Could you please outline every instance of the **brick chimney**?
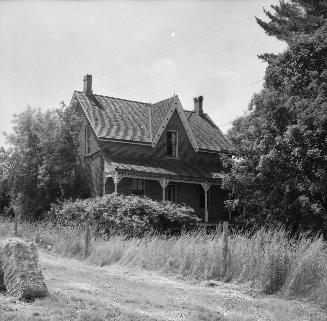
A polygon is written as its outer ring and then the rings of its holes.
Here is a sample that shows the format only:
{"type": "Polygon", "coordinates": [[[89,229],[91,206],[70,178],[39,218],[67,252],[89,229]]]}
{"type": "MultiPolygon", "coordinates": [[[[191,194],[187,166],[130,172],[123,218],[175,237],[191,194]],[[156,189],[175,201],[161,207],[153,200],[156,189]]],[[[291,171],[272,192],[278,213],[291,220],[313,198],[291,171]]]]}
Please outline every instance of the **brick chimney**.
{"type": "Polygon", "coordinates": [[[83,91],[87,96],[91,96],[92,94],[92,75],[88,75],[88,74],[84,76],[83,81],[84,82],[83,91]]]}
{"type": "Polygon", "coordinates": [[[203,96],[199,96],[197,99],[195,96],[194,101],[194,112],[198,113],[200,116],[203,115],[203,96]]]}

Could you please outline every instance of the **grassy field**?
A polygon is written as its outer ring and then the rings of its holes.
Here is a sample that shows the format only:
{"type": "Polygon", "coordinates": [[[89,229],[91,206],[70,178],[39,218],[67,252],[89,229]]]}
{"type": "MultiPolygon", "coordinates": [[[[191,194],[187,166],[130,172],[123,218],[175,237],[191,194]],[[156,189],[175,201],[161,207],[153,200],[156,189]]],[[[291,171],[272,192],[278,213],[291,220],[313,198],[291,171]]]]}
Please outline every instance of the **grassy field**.
{"type": "Polygon", "coordinates": [[[263,295],[244,286],[231,283],[183,280],[179,277],[168,277],[156,272],[118,265],[113,265],[100,267],[87,262],[52,254],[44,250],[39,250],[40,262],[50,294],[47,298],[28,303],[15,300],[8,296],[0,295],[0,321],[107,321],[111,320],[122,321],[258,321],[326,321],[326,312],[310,304],[294,300],[287,300],[274,295],[263,295]]]}
{"type": "MultiPolygon", "coordinates": [[[[206,234],[202,232],[190,233],[171,237],[156,235],[148,235],[140,239],[136,238],[126,238],[121,235],[116,235],[107,240],[91,238],[91,245],[87,262],[101,267],[110,266],[111,268],[119,266],[121,270],[137,269],[145,271],[154,271],[165,276],[199,284],[203,282],[216,285],[216,281],[224,281],[219,283],[223,293],[229,287],[237,286],[237,291],[233,295],[239,296],[240,287],[260,294],[260,300],[281,300],[285,315],[290,315],[285,320],[326,320],[326,313],[321,312],[325,318],[321,318],[319,313],[314,318],[302,311],[302,304],[291,307],[294,299],[313,303],[320,309],[327,309],[327,251],[326,244],[322,238],[313,238],[306,235],[293,239],[283,229],[271,230],[262,229],[253,234],[247,233],[231,233],[229,240],[229,254],[227,274],[222,274],[222,234],[219,229],[214,234],[206,234]],[[279,297],[263,296],[271,293],[279,297]],[[283,297],[289,300],[277,299],[283,297]]],[[[61,228],[54,228],[45,224],[22,224],[19,229],[21,236],[32,238],[42,247],[53,253],[68,257],[83,259],[84,247],[84,231],[75,229],[61,228]]],[[[280,317],[275,316],[279,314],[277,306],[272,303],[272,308],[267,312],[258,312],[272,316],[257,320],[284,320],[280,317]]],[[[12,230],[12,222],[2,221],[0,225],[0,234],[2,238],[8,236],[12,230]]],[[[219,320],[209,313],[216,313],[219,309],[210,309],[207,305],[208,318],[203,320],[219,320]]],[[[231,320],[256,320],[254,317],[244,318],[235,314],[231,320]]],[[[202,320],[195,315],[184,320],[202,320]]],[[[252,303],[247,309],[255,309],[252,305],[255,300],[249,299],[252,303]]],[[[221,320],[230,320],[221,314],[221,320]]],[[[160,317],[152,320],[169,320],[160,317]]],[[[231,304],[229,299],[226,306],[231,304]]],[[[190,315],[197,314],[189,311],[190,315]]],[[[221,303],[216,307],[225,305],[221,303]]]]}

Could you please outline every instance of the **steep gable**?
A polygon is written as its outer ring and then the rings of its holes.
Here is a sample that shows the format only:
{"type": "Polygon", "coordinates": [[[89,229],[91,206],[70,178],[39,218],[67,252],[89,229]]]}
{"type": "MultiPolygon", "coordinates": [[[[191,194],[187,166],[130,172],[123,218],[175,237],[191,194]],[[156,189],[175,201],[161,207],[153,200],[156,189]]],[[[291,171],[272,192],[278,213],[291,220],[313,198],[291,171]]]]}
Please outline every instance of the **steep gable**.
{"type": "Polygon", "coordinates": [[[155,147],[153,152],[154,156],[162,159],[166,158],[167,146],[167,131],[169,130],[178,131],[178,159],[183,160],[189,159],[191,155],[195,153],[194,149],[189,139],[185,129],[183,125],[177,110],[174,110],[172,115],[169,120],[160,136],[160,137],[155,147]]]}
{"type": "Polygon", "coordinates": [[[172,97],[156,103],[152,105],[151,106],[150,110],[151,114],[151,119],[152,137],[154,137],[158,131],[164,119],[170,110],[172,105],[174,101],[174,97],[172,97]]]}
{"type": "Polygon", "coordinates": [[[155,147],[157,144],[162,135],[170,121],[175,112],[176,112],[179,117],[179,118],[190,143],[195,151],[198,151],[198,146],[195,138],[191,128],[187,120],[183,109],[179,99],[177,96],[173,96],[174,99],[167,114],[166,115],[163,119],[161,124],[159,127],[157,132],[153,138],[152,142],[152,146],[155,147]]]}

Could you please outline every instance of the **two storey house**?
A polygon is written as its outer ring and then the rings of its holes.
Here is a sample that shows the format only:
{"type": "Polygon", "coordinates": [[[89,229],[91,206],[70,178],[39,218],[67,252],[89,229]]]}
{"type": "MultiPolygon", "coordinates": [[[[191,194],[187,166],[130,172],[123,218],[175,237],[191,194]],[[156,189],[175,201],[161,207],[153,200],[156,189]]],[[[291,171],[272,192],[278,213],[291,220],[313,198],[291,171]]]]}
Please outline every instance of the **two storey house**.
{"type": "Polygon", "coordinates": [[[158,201],[167,200],[188,205],[195,209],[199,217],[208,223],[226,219],[226,211],[224,207],[224,201],[227,195],[220,187],[219,173],[221,169],[220,154],[230,152],[231,146],[220,130],[203,110],[203,96],[194,98],[194,107],[192,111],[184,110],[177,95],[155,103],[147,103],[94,94],[92,88],[92,76],[87,74],[84,78],[84,86],[83,91],[75,91],[71,101],[71,106],[83,117],[84,121],[79,137],[79,151],[94,195],[104,195],[110,193],[118,193],[144,195],[158,201]]]}

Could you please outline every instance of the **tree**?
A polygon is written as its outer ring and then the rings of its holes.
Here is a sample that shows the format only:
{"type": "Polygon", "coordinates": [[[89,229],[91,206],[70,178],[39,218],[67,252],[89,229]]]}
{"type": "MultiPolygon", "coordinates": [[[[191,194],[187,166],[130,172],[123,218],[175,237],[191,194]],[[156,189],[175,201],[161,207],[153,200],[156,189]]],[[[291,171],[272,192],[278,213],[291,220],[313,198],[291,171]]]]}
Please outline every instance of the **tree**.
{"type": "MultiPolygon", "coordinates": [[[[327,25],[325,17],[316,28],[304,28],[307,24],[311,26],[313,7],[326,5],[326,1],[304,1],[292,1],[291,7],[302,5],[301,10],[304,22],[297,25],[296,33],[288,27],[298,22],[298,18],[290,17],[286,25],[272,17],[270,22],[264,25],[265,30],[271,26],[270,33],[280,38],[282,28],[284,35],[288,34],[288,50],[278,55],[265,54],[260,57],[268,63],[263,90],[254,96],[250,104],[251,113],[235,121],[229,135],[237,151],[237,162],[228,158],[227,163],[230,171],[225,173],[222,186],[230,191],[230,197],[240,199],[239,203],[246,207],[246,216],[254,218],[259,222],[282,222],[300,230],[312,229],[317,231],[323,229],[327,232],[327,37],[327,25]]],[[[282,1],[275,9],[279,17],[287,4],[282,1]]]]}
{"type": "Polygon", "coordinates": [[[30,107],[20,114],[14,116],[14,133],[6,136],[8,143],[12,146],[7,153],[9,160],[6,171],[2,176],[4,181],[8,183],[12,200],[19,195],[21,200],[23,215],[27,218],[40,218],[49,207],[51,203],[58,199],[85,197],[90,195],[77,156],[77,136],[82,120],[69,108],[62,104],[59,108],[43,113],[30,107]]]}
{"type": "Polygon", "coordinates": [[[7,179],[6,175],[9,165],[9,160],[10,158],[8,154],[5,150],[4,148],[0,148],[0,213],[4,212],[5,208],[9,208],[8,207],[10,203],[10,192],[9,183],[7,179]]]}
{"type": "Polygon", "coordinates": [[[268,22],[258,18],[256,18],[257,22],[265,31],[268,35],[277,37],[278,39],[288,41],[286,42],[291,42],[293,38],[301,34],[311,34],[325,24],[325,20],[327,16],[327,0],[293,0],[287,1],[281,0],[278,5],[271,5],[272,11],[264,10],[265,14],[269,18],[268,22]]]}

